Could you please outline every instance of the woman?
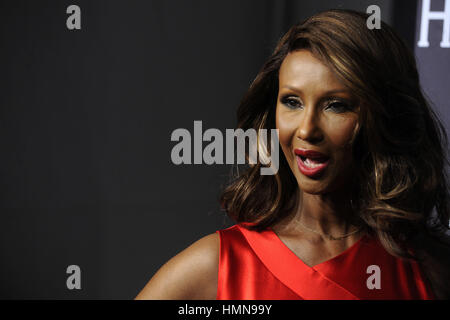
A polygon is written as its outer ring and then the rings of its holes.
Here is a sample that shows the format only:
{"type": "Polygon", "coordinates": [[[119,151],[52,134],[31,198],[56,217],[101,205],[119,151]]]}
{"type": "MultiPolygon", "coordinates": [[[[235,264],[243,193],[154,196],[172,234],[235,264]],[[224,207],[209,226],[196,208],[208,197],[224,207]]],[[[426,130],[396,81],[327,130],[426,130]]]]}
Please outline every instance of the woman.
{"type": "Polygon", "coordinates": [[[280,41],[272,55],[258,74],[238,108],[238,127],[244,129],[277,128],[282,152],[278,174],[272,176],[259,174],[262,164],[252,165],[235,179],[221,196],[223,208],[238,224],[202,238],[166,263],[135,299],[429,299],[450,297],[449,265],[450,247],[445,237],[449,222],[449,193],[445,168],[448,164],[446,131],[422,95],[414,57],[388,25],[383,23],[381,29],[369,30],[366,26],[367,15],[347,10],[332,10],[318,14],[291,28],[280,41]]]}

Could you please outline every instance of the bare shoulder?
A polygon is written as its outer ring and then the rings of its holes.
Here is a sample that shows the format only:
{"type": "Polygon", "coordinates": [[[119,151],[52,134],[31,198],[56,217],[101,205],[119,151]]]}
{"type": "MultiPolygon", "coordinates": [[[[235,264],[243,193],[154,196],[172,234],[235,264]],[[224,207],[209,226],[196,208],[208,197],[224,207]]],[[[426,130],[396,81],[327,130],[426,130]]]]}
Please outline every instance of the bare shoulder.
{"type": "Polygon", "coordinates": [[[166,262],[155,274],[137,296],[136,300],[148,299],[153,300],[165,299],[170,300],[195,299],[216,299],[220,241],[218,232],[206,236],[198,240],[166,262]]]}

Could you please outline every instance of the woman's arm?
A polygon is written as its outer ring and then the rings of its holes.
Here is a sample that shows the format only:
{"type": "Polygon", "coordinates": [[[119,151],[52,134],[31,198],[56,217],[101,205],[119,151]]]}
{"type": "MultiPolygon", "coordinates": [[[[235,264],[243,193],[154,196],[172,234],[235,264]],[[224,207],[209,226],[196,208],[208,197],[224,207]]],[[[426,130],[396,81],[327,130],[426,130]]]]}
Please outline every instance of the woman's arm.
{"type": "Polygon", "coordinates": [[[160,268],[136,297],[136,301],[145,299],[158,300],[162,299],[167,300],[200,299],[216,299],[219,255],[219,235],[216,233],[205,236],[182,251],[172,258],[160,268]]]}

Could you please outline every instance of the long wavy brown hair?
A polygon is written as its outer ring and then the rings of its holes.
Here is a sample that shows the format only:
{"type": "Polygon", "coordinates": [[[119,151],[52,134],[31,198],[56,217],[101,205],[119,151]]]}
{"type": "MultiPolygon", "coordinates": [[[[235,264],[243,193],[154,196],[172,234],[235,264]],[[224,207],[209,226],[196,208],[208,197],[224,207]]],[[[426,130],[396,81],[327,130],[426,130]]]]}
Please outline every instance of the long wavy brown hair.
{"type": "MultiPolygon", "coordinates": [[[[273,53],[257,75],[241,102],[237,112],[238,128],[247,129],[274,129],[276,104],[278,93],[278,72],[283,61],[289,52],[301,49],[309,50],[333,71],[360,101],[360,129],[354,141],[353,158],[357,166],[355,174],[352,178],[352,206],[363,226],[378,237],[387,251],[400,258],[420,260],[424,265],[436,297],[450,297],[449,264],[450,246],[444,237],[449,228],[450,208],[447,169],[449,164],[447,133],[437,115],[430,106],[421,89],[414,56],[404,43],[387,24],[382,23],[381,28],[370,30],[365,26],[368,15],[350,10],[331,10],[317,14],[294,26],[280,39],[273,53]]],[[[272,175],[260,175],[261,163],[247,167],[245,171],[235,175],[220,197],[222,207],[235,222],[255,222],[251,229],[260,230],[273,225],[294,211],[299,203],[297,182],[281,151],[278,174],[272,175]]]]}

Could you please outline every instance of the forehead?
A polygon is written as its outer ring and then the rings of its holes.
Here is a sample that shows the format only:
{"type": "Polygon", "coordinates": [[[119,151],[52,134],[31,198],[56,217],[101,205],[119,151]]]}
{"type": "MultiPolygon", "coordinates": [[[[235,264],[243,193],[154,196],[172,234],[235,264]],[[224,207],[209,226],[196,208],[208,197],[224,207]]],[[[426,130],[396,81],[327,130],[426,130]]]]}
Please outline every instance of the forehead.
{"type": "Polygon", "coordinates": [[[312,84],[329,89],[331,87],[334,89],[342,89],[344,86],[327,66],[318,59],[308,50],[297,50],[299,51],[290,52],[282,62],[279,72],[279,77],[280,87],[285,85],[298,88],[301,88],[309,84],[312,84]]]}

